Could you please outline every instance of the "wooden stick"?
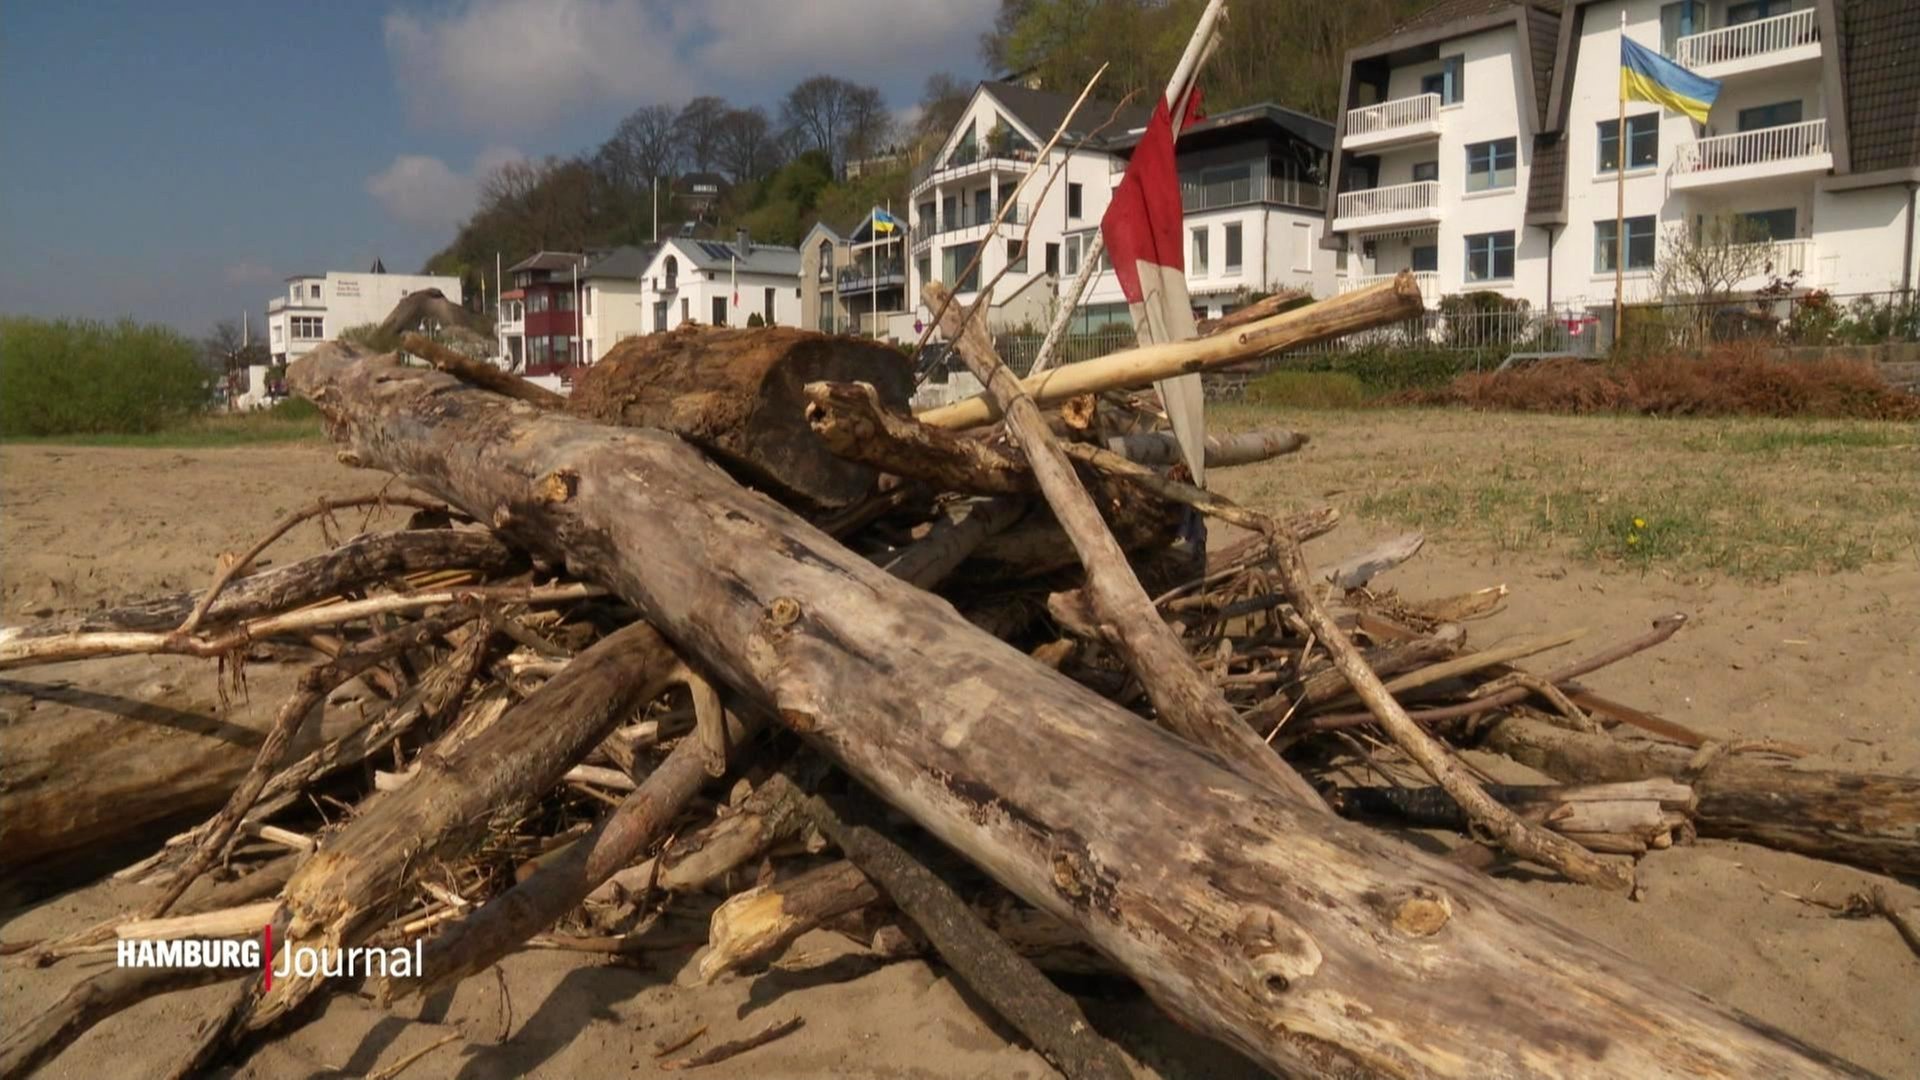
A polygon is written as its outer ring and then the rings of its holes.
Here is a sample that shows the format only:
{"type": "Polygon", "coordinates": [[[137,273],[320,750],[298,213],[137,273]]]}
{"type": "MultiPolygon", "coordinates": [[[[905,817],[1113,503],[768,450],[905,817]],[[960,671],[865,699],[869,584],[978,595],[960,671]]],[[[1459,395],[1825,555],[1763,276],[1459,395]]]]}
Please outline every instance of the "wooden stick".
{"type": "Polygon", "coordinates": [[[123,632],[80,633],[27,640],[0,641],[0,670],[30,665],[119,655],[160,654],[219,657],[269,636],[350,622],[376,615],[406,613],[449,604],[483,602],[541,605],[565,603],[607,595],[604,589],[578,582],[546,585],[478,586],[388,595],[304,609],[254,620],[214,637],[183,636],[177,633],[123,632]]]}
{"type": "Polygon", "coordinates": [[[410,333],[401,338],[400,345],[405,351],[426,361],[433,366],[475,386],[546,409],[565,409],[567,398],[485,361],[469,357],[417,333],[410,333]]]}
{"type": "MultiPolygon", "coordinates": [[[[1253,776],[1311,807],[1325,807],[1318,794],[1235,715],[1153,607],[1059,443],[1055,441],[1036,404],[999,359],[983,325],[965,312],[949,309],[942,329],[956,342],[961,356],[1005,414],[1008,431],[1025,455],[1043,493],[1086,570],[1086,592],[1106,634],[1148,693],[1160,722],[1173,731],[1228,758],[1253,776]]],[[[944,307],[951,294],[937,282],[928,282],[924,291],[929,307],[944,307]]],[[[1149,470],[1118,458],[1129,467],[1151,474],[1149,470]]],[[[1087,446],[1096,455],[1119,456],[1087,446]]]]}
{"type": "Polygon", "coordinates": [[[698,960],[698,977],[703,984],[710,984],[724,974],[766,961],[803,934],[831,920],[879,901],[880,891],[853,862],[841,860],[737,893],[714,910],[710,920],[708,947],[698,960]]]}
{"type": "Polygon", "coordinates": [[[926,936],[949,967],[982,999],[1070,1080],[1102,1078],[1125,1080],[1133,1075],[1116,1049],[1091,1026],[1078,1004],[980,920],[954,890],[884,832],[870,801],[853,795],[829,799],[818,795],[803,797],[814,823],[926,936]]]}
{"type": "MultiPolygon", "coordinates": [[[[1210,470],[1257,463],[1298,451],[1308,445],[1309,437],[1304,433],[1278,428],[1231,434],[1208,435],[1204,442],[1205,467],[1210,470]]],[[[1177,441],[1170,432],[1154,431],[1117,436],[1107,440],[1107,448],[1137,463],[1153,466],[1172,466],[1182,461],[1177,441]]]]}
{"type": "MultiPolygon", "coordinates": [[[[1019,389],[1038,405],[1047,405],[1081,394],[1143,386],[1170,376],[1215,368],[1416,316],[1423,310],[1420,292],[1409,271],[1394,279],[1249,324],[1236,333],[1124,350],[1099,359],[1056,368],[1018,382],[1019,389]]],[[[965,428],[989,422],[1000,416],[1000,408],[985,394],[916,414],[921,421],[938,427],[965,428]]]]}
{"type": "Polygon", "coordinates": [[[747,1037],[720,1044],[692,1056],[661,1062],[659,1068],[666,1071],[673,1071],[704,1066],[718,1063],[774,1041],[800,1029],[804,1023],[803,1017],[796,1016],[786,1020],[776,1022],[747,1037]]]}
{"type": "Polygon", "coordinates": [[[445,513],[444,505],[414,496],[383,493],[366,496],[323,498],[312,505],[288,514],[246,552],[231,561],[222,559],[205,595],[175,632],[182,636],[193,633],[230,580],[250,567],[254,559],[284,534],[303,521],[341,509],[357,506],[405,506],[445,513]]]}
{"type": "Polygon", "coordinates": [[[193,937],[222,938],[258,933],[263,925],[269,922],[278,905],[278,900],[268,900],[217,910],[159,919],[139,918],[120,923],[114,930],[114,936],[121,940],[169,940],[193,937]]]}

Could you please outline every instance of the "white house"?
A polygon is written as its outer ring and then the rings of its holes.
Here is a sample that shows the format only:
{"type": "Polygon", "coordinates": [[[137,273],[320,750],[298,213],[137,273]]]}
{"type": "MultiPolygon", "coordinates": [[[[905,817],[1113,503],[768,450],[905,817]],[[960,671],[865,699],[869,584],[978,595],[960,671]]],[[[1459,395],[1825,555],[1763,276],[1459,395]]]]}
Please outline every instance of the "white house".
{"type": "Polygon", "coordinates": [[[816,223],[801,243],[801,325],[826,332],[885,336],[903,321],[897,317],[908,311],[906,258],[907,236],[903,228],[885,229],[876,213],[870,212],[844,237],[824,222],[816,223]]]}
{"type": "Polygon", "coordinates": [[[1656,261],[1711,222],[1765,255],[1738,288],[1754,289],[1799,270],[1799,286],[1846,293],[1912,288],[1915,274],[1915,189],[1920,177],[1920,27],[1910,6],[1871,0],[1552,0],[1443,0],[1346,57],[1335,199],[1328,209],[1329,245],[1343,252],[1343,289],[1411,268],[1431,300],[1463,291],[1488,290],[1540,306],[1604,309],[1613,301],[1617,192],[1624,197],[1627,301],[1654,298],[1656,261]],[[1625,173],[1621,178],[1618,85],[1622,10],[1627,37],[1723,84],[1706,126],[1644,101],[1626,104],[1625,173]]]}
{"type": "Polygon", "coordinates": [[[382,322],[403,297],[427,289],[436,289],[456,305],[462,301],[461,281],[456,276],[389,274],[378,262],[366,273],[340,272],[289,277],[286,293],[269,301],[267,312],[267,342],[275,364],[285,364],[348,328],[382,322]]]}
{"type": "Polygon", "coordinates": [[[719,326],[746,326],[756,314],[765,325],[801,326],[800,252],[797,248],[755,244],[743,228],[732,243],[681,237],[663,240],[645,267],[639,296],[644,314],[644,333],[668,330],[690,321],[719,326]]]}
{"type": "MultiPolygon", "coordinates": [[[[1098,136],[1091,133],[1115,114],[1112,104],[1088,101],[1075,116],[1072,128],[1045,160],[1037,152],[1066,116],[1073,98],[1005,82],[982,82],[939,151],[923,166],[911,191],[908,313],[895,317],[892,335],[909,341],[931,313],[917,299],[926,280],[952,284],[962,302],[973,302],[982,284],[1011,266],[995,287],[988,322],[995,329],[1047,325],[1098,226],[1149,117],[1149,109],[1125,107],[1098,136]],[[1002,206],[1010,208],[995,240],[982,251],[983,238],[1002,206]],[[1015,202],[1013,191],[1029,173],[1034,177],[1015,202]],[[1050,188],[1046,180],[1056,166],[1064,166],[1050,188]],[[974,271],[961,274],[978,253],[974,271]]],[[[1256,294],[1292,287],[1324,295],[1334,290],[1334,258],[1321,244],[1328,158],[1332,145],[1332,124],[1274,105],[1258,105],[1214,116],[1184,131],[1176,147],[1188,227],[1187,276],[1197,314],[1218,315],[1256,294]]],[[[1113,273],[1103,270],[1091,283],[1079,316],[1082,331],[1128,319],[1113,273]]]]}
{"type": "Polygon", "coordinates": [[[581,355],[587,364],[598,362],[621,340],[647,333],[649,308],[643,295],[647,269],[658,249],[658,245],[621,247],[593,255],[580,270],[580,315],[582,342],[581,355]]]}

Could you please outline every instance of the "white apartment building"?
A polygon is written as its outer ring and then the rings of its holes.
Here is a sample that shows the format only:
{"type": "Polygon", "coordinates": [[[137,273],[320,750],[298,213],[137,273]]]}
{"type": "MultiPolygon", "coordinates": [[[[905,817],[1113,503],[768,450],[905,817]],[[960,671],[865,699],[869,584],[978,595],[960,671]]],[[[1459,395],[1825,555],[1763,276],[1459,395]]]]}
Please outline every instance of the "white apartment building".
{"type": "Polygon", "coordinates": [[[764,325],[801,326],[800,251],[795,248],[754,243],[743,228],[732,243],[678,237],[662,241],[643,270],[640,297],[646,333],[670,330],[686,322],[743,327],[757,314],[764,325]]]}
{"type": "Polygon", "coordinates": [[[1381,39],[1347,55],[1335,196],[1327,212],[1329,246],[1343,252],[1342,288],[1355,288],[1403,270],[1414,270],[1430,303],[1445,295],[1485,289],[1542,307],[1608,308],[1613,299],[1617,184],[1622,184],[1627,241],[1624,293],[1628,302],[1656,298],[1656,262],[1687,236],[1720,231],[1764,249],[1762,268],[1737,284],[1748,291],[1799,270],[1798,286],[1841,294],[1910,288],[1915,284],[1915,190],[1920,178],[1920,22],[1910,4],[1887,0],[1531,0],[1442,0],[1381,39]],[[1723,85],[1705,125],[1646,102],[1627,102],[1623,179],[1618,90],[1622,10],[1627,37],[1723,85]]]}
{"type": "Polygon", "coordinates": [[[643,294],[647,269],[658,250],[658,245],[622,246],[590,257],[579,273],[581,356],[587,364],[597,363],[620,341],[647,333],[648,306],[643,294]]]}
{"type": "MultiPolygon", "coordinates": [[[[988,317],[990,328],[1046,327],[1076,272],[1151,113],[1147,109],[1123,108],[1101,135],[1089,135],[1115,112],[1110,104],[1088,101],[1075,116],[1072,128],[1045,160],[1036,152],[1066,117],[1073,98],[1005,82],[982,82],[944,144],[919,172],[910,195],[907,312],[892,317],[889,336],[912,341],[931,313],[919,299],[924,282],[937,279],[954,287],[961,302],[972,303],[983,284],[1006,270],[995,287],[988,317]],[[982,249],[990,225],[1002,207],[1008,210],[997,237],[982,249]],[[1014,190],[1029,173],[1033,178],[1015,201],[1014,190]],[[1056,166],[1062,171],[1050,186],[1045,182],[1056,166]],[[978,265],[962,274],[978,253],[978,265]]],[[[1187,128],[1176,145],[1187,227],[1186,273],[1197,315],[1219,315],[1256,294],[1287,288],[1328,295],[1335,285],[1333,254],[1321,244],[1331,124],[1278,106],[1260,105],[1224,113],[1187,128]]],[[[1093,280],[1079,310],[1076,333],[1129,322],[1115,275],[1104,268],[1093,280]]]]}
{"type": "Polygon", "coordinates": [[[365,273],[331,272],[321,275],[300,275],[288,278],[286,293],[269,301],[267,309],[267,343],[275,364],[285,364],[349,328],[383,322],[404,296],[433,288],[458,305],[462,300],[461,282],[457,276],[390,274],[377,261],[373,269],[365,273]]]}

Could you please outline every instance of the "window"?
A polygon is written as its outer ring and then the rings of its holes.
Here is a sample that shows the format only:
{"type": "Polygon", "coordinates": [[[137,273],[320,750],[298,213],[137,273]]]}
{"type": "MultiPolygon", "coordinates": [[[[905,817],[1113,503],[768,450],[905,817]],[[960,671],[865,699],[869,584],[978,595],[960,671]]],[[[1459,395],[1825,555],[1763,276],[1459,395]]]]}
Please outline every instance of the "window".
{"type": "Polygon", "coordinates": [[[575,304],[575,297],[573,291],[565,290],[555,294],[554,304],[557,311],[573,311],[575,304]]]}
{"type": "Polygon", "coordinates": [[[290,331],[292,339],[296,341],[320,340],[324,338],[323,318],[318,316],[290,316],[290,331]]]}
{"type": "Polygon", "coordinates": [[[583,345],[582,356],[583,363],[591,363],[595,355],[593,339],[586,339],[583,345]]]}
{"type": "Polygon", "coordinates": [[[1082,235],[1077,234],[1065,237],[1065,261],[1063,269],[1065,275],[1071,277],[1078,274],[1079,270],[1083,239],[1082,235]]]}
{"type": "MultiPolygon", "coordinates": [[[[1654,215],[1626,218],[1627,240],[1627,256],[1626,269],[1631,271],[1652,269],[1655,261],[1656,237],[1654,215]]],[[[1618,243],[1615,220],[1603,220],[1595,223],[1595,273],[1610,273],[1614,271],[1618,243]]]]}
{"type": "Polygon", "coordinates": [[[932,280],[932,262],[931,255],[921,255],[916,264],[918,282],[923,285],[928,281],[932,280]]]}
{"type": "Polygon", "coordinates": [[[985,224],[991,221],[994,215],[994,208],[992,202],[992,194],[989,188],[981,188],[974,193],[973,206],[973,217],[970,223],[974,225],[985,224]]]}
{"type": "Polygon", "coordinates": [[[1465,236],[1466,261],[1466,280],[1470,282],[1509,280],[1514,276],[1515,234],[1511,231],[1477,234],[1465,236]]]}
{"type": "Polygon", "coordinates": [[[1312,270],[1314,243],[1314,229],[1312,224],[1305,222],[1294,222],[1292,226],[1293,248],[1294,252],[1293,267],[1295,271],[1308,272],[1312,270]]]}
{"type": "Polygon", "coordinates": [[[766,287],[764,291],[763,321],[770,326],[775,324],[776,291],[774,287],[766,287]]]}
{"type": "Polygon", "coordinates": [[[1202,201],[1196,209],[1218,207],[1247,202],[1252,200],[1251,167],[1245,164],[1205,169],[1200,176],[1201,197],[1202,201]]]}
{"type": "Polygon", "coordinates": [[[668,329],[669,305],[666,300],[655,301],[653,309],[653,330],[658,333],[668,329]]]}
{"type": "Polygon", "coordinates": [[[918,211],[919,220],[915,223],[915,227],[922,232],[930,232],[935,231],[937,221],[935,203],[930,201],[919,204],[918,211]]]}
{"type": "Polygon", "coordinates": [[[1058,276],[1060,272],[1060,245],[1056,243],[1046,243],[1045,248],[1045,272],[1050,275],[1058,276]]]}
{"type": "Polygon", "coordinates": [[[321,286],[317,283],[312,283],[309,288],[309,299],[317,300],[321,298],[321,286]]]}
{"type": "Polygon", "coordinates": [[[1022,242],[1010,239],[1006,243],[1006,255],[1009,273],[1027,273],[1027,260],[1025,246],[1022,242]]]}
{"type": "Polygon", "coordinates": [[[681,297],[680,310],[681,322],[684,323],[691,320],[690,307],[690,298],[681,297]]]}
{"type": "Polygon", "coordinates": [[[276,344],[281,342],[283,334],[283,327],[277,323],[272,326],[272,339],[276,344]]]}
{"type": "Polygon", "coordinates": [[[1440,95],[1442,105],[1451,105],[1460,102],[1464,96],[1464,55],[1443,58],[1441,72],[1423,76],[1421,83],[1421,93],[1435,93],[1440,95]]]}
{"type": "Polygon", "coordinates": [[[1467,172],[1466,190],[1470,192],[1502,189],[1516,186],[1517,160],[1516,139],[1507,138],[1467,145],[1466,150],[1467,172]]]}
{"type": "Polygon", "coordinates": [[[1239,223],[1230,223],[1224,226],[1224,240],[1223,244],[1225,269],[1229,274],[1241,271],[1243,260],[1243,226],[1239,223]]]}
{"type": "Polygon", "coordinates": [[[1796,238],[1797,212],[1793,207],[1777,210],[1741,213],[1738,218],[1743,239],[1750,242],[1762,242],[1790,240],[1796,238]]]}
{"type": "Polygon", "coordinates": [[[551,362],[551,339],[545,336],[539,336],[529,339],[529,351],[530,363],[544,365],[551,362]]]}
{"type": "Polygon", "coordinates": [[[1435,161],[1415,162],[1412,167],[1412,178],[1413,182],[1439,181],[1439,163],[1435,161]]]}
{"type": "Polygon", "coordinates": [[[529,295],[527,303],[527,310],[532,313],[542,313],[548,310],[549,304],[549,295],[542,290],[529,295]]]}
{"type": "Polygon", "coordinates": [[[711,299],[711,324],[716,327],[728,325],[727,320],[727,298],[723,296],[716,296],[711,299]]]}
{"type": "Polygon", "coordinates": [[[669,255],[664,262],[665,290],[672,291],[676,288],[678,267],[676,257],[669,255]]]}
{"type": "Polygon", "coordinates": [[[940,229],[944,231],[959,227],[959,199],[957,195],[947,195],[942,197],[940,217],[940,229]]]}
{"type": "Polygon", "coordinates": [[[976,263],[963,279],[960,274],[974,261],[980,245],[976,243],[953,245],[942,250],[942,277],[956,293],[977,291],[979,287],[979,268],[976,263]]]}
{"type": "Polygon", "coordinates": [[[1070,219],[1077,219],[1082,216],[1083,208],[1082,185],[1078,183],[1068,183],[1067,188],[1067,214],[1070,219]]]}
{"type": "Polygon", "coordinates": [[[583,293],[583,315],[591,316],[593,309],[593,297],[596,290],[589,288],[583,293]]]}
{"type": "Polygon", "coordinates": [[[1660,12],[1662,53],[1670,57],[1675,54],[1678,38],[1708,30],[1706,6],[1698,0],[1682,0],[1682,2],[1663,4],[1660,12]]]}
{"type": "Polygon", "coordinates": [[[1409,268],[1416,273],[1427,273],[1438,272],[1438,248],[1437,244],[1414,245],[1410,251],[1409,268]]]}
{"type": "MultiPolygon", "coordinates": [[[[1658,165],[1658,112],[1626,117],[1628,140],[1629,169],[1658,165]]],[[[1619,153],[1618,120],[1605,120],[1597,125],[1598,136],[1597,173],[1612,173],[1618,169],[1619,153]]]]}
{"type": "Polygon", "coordinates": [[[1789,13],[1792,7],[1791,0],[1748,0],[1750,1],[1728,5],[1727,14],[1728,25],[1736,25],[1789,13]]]}
{"type": "Polygon", "coordinates": [[[553,339],[553,358],[556,365],[567,365],[572,362],[571,353],[571,339],[564,335],[555,335],[553,339]]]}
{"type": "Polygon", "coordinates": [[[1802,119],[1802,103],[1797,100],[1742,109],[1738,113],[1738,131],[1748,131],[1800,123],[1802,119]]]}
{"type": "Polygon", "coordinates": [[[1204,227],[1190,229],[1191,245],[1190,272],[1196,276],[1205,276],[1209,270],[1209,243],[1208,230],[1204,227]]]}

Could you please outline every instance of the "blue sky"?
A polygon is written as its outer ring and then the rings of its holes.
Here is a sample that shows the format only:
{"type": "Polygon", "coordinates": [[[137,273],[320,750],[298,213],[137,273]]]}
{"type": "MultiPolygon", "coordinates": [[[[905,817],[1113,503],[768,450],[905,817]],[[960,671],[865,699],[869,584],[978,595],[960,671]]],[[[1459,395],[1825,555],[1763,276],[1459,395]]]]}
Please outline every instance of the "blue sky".
{"type": "Polygon", "coordinates": [[[392,271],[414,270],[449,238],[471,204],[475,175],[500,159],[574,153],[597,143],[634,107],[711,93],[742,103],[772,104],[794,81],[822,71],[879,85],[895,108],[910,107],[931,70],[978,78],[977,37],[991,22],[996,0],[811,0],[708,0],[694,6],[644,0],[471,0],[433,3],[344,0],[326,4],[10,0],[0,12],[0,287],[0,313],[155,319],[196,335],[248,308],[257,320],[287,274],[367,267],[378,254],[392,271]]]}

